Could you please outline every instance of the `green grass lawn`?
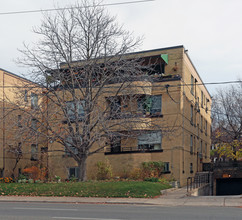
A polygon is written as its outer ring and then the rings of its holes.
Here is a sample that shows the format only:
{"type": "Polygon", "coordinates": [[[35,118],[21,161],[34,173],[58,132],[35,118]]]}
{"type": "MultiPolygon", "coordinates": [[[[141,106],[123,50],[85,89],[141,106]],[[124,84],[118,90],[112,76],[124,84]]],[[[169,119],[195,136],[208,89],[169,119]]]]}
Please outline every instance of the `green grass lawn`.
{"type": "Polygon", "coordinates": [[[86,197],[124,197],[143,198],[154,197],[160,194],[160,190],[170,188],[170,186],[166,184],[158,182],[134,181],[100,182],[94,182],[79,182],[57,183],[32,183],[34,184],[26,183],[8,183],[10,184],[2,183],[0,185],[0,195],[5,196],[9,195],[30,196],[63,196],[86,197]]]}

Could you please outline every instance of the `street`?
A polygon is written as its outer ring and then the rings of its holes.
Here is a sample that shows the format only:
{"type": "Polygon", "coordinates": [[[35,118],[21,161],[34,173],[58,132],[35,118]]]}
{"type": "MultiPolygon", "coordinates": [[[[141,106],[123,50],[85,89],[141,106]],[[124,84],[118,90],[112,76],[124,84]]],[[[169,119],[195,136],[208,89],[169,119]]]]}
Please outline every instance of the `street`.
{"type": "Polygon", "coordinates": [[[241,219],[242,213],[242,208],[226,207],[193,207],[177,206],[169,207],[159,206],[115,205],[93,204],[47,203],[38,203],[16,202],[0,202],[0,220],[10,220],[14,219],[23,220],[21,219],[28,220],[32,219],[37,220],[45,220],[49,219],[56,220],[119,220],[127,219],[134,220],[145,220],[149,219],[156,220],[170,220],[177,219],[182,220],[197,219],[215,219],[222,220],[241,219]]]}

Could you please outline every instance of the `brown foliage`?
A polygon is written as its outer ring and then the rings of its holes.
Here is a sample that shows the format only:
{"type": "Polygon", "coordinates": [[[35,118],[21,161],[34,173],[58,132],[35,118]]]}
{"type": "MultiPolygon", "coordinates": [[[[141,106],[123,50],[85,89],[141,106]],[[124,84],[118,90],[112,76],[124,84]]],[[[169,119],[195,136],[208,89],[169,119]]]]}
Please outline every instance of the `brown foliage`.
{"type": "Polygon", "coordinates": [[[46,176],[47,173],[46,168],[43,168],[39,169],[39,168],[35,166],[31,166],[33,167],[25,168],[23,171],[23,173],[27,174],[30,177],[28,178],[35,180],[33,181],[38,180],[44,180],[46,176]]]}

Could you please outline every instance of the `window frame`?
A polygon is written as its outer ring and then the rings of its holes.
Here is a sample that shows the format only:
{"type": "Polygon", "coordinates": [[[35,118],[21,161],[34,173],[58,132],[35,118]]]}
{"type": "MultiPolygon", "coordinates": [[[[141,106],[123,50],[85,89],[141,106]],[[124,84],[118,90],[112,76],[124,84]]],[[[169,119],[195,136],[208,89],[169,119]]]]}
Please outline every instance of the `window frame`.
{"type": "Polygon", "coordinates": [[[28,91],[26,90],[24,90],[24,101],[27,102],[28,102],[28,91]]]}
{"type": "Polygon", "coordinates": [[[75,178],[79,178],[79,167],[69,167],[68,170],[68,175],[69,179],[70,179],[74,177],[75,178]],[[72,175],[71,174],[71,170],[74,170],[75,174],[74,176],[72,175]]]}
{"type": "Polygon", "coordinates": [[[190,122],[192,126],[194,123],[194,108],[192,104],[191,103],[190,110],[190,122]]]}
{"type": "Polygon", "coordinates": [[[191,94],[194,95],[194,77],[191,73],[191,94]]]}
{"type": "Polygon", "coordinates": [[[190,173],[193,173],[193,163],[190,163],[190,173]]]}
{"type": "Polygon", "coordinates": [[[65,102],[66,108],[66,112],[67,118],[66,122],[68,120],[71,122],[75,122],[76,120],[80,121],[84,121],[83,120],[85,116],[85,109],[84,111],[85,100],[80,100],[76,101],[67,101],[65,102]],[[76,119],[75,109],[77,111],[78,119],[76,119]]]}
{"type": "Polygon", "coordinates": [[[201,91],[201,105],[202,109],[204,105],[204,95],[202,89],[201,91]]]}
{"type": "Polygon", "coordinates": [[[121,150],[121,136],[115,136],[111,138],[110,141],[110,151],[114,153],[116,152],[120,152],[121,150]]]}
{"type": "Polygon", "coordinates": [[[31,156],[30,160],[33,161],[37,161],[38,159],[38,144],[31,144],[31,156]]]}
{"type": "Polygon", "coordinates": [[[109,97],[108,100],[109,110],[109,114],[111,119],[117,119],[121,117],[122,108],[121,104],[122,105],[121,97],[117,97],[119,96],[115,97],[109,97]]]}
{"type": "Polygon", "coordinates": [[[31,109],[38,109],[38,95],[35,93],[31,93],[31,109]]]}
{"type": "Polygon", "coordinates": [[[151,98],[151,104],[150,113],[152,116],[155,115],[161,115],[162,113],[162,95],[154,95],[150,96],[151,98]],[[158,108],[154,108],[154,103],[157,99],[158,100],[160,101],[159,106],[158,108]]]}
{"type": "Polygon", "coordinates": [[[35,131],[37,131],[37,126],[38,120],[36,118],[32,118],[31,121],[31,129],[35,131]]]}
{"type": "Polygon", "coordinates": [[[193,135],[190,135],[190,153],[192,154],[193,153],[193,149],[194,143],[193,142],[194,140],[193,135]]]}
{"type": "Polygon", "coordinates": [[[78,153],[78,149],[71,144],[72,140],[73,141],[71,137],[69,136],[67,136],[65,140],[66,140],[68,141],[65,141],[64,149],[65,153],[64,155],[70,157],[72,156],[72,154],[68,149],[67,151],[68,147],[76,156],[78,153]],[[65,146],[68,145],[70,146],[65,146]],[[69,139],[69,141],[67,140],[69,139]]]}
{"type": "Polygon", "coordinates": [[[203,150],[203,148],[202,150],[203,146],[203,142],[204,141],[200,140],[200,152],[202,156],[203,150]]]}
{"type": "Polygon", "coordinates": [[[164,162],[164,169],[163,173],[171,173],[170,168],[170,163],[168,162],[164,162]]]}
{"type": "Polygon", "coordinates": [[[137,108],[138,112],[141,112],[146,115],[148,112],[150,116],[154,117],[158,116],[162,116],[162,96],[161,94],[159,95],[149,95],[143,96],[137,99],[137,108]],[[159,102],[158,104],[154,101],[159,100],[159,102]],[[154,105],[159,105],[158,107],[154,105]]]}
{"type": "Polygon", "coordinates": [[[156,151],[162,150],[162,135],[161,131],[153,131],[145,133],[144,133],[138,136],[137,140],[137,144],[138,150],[141,150],[146,151],[144,150],[150,151],[154,151],[158,150],[156,151]],[[156,142],[158,143],[145,143],[149,141],[149,138],[152,138],[151,134],[155,134],[157,135],[157,139],[160,139],[156,142]],[[147,135],[149,137],[144,137],[147,135]],[[143,143],[141,142],[145,142],[143,143]],[[158,149],[157,147],[158,145],[158,149]]]}
{"type": "Polygon", "coordinates": [[[203,121],[204,119],[202,115],[200,117],[200,127],[201,125],[200,129],[202,133],[203,131],[203,121]]]}
{"type": "Polygon", "coordinates": [[[204,127],[205,133],[206,136],[207,134],[207,120],[205,118],[205,124],[204,122],[205,129],[204,127]]]}

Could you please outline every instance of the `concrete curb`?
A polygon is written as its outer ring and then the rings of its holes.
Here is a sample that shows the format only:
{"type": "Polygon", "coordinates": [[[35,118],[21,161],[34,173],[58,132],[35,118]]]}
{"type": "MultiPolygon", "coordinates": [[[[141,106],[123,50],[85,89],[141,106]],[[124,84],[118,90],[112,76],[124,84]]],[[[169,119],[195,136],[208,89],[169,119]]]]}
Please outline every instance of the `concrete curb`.
{"type": "Polygon", "coordinates": [[[34,197],[12,196],[0,196],[0,202],[22,202],[45,203],[67,203],[100,204],[112,204],[135,205],[142,205],[165,206],[205,206],[228,207],[242,207],[242,196],[237,196],[231,197],[233,196],[223,197],[206,197],[206,196],[179,198],[164,198],[162,197],[153,199],[119,198],[97,198],[75,197],[34,197]]]}

